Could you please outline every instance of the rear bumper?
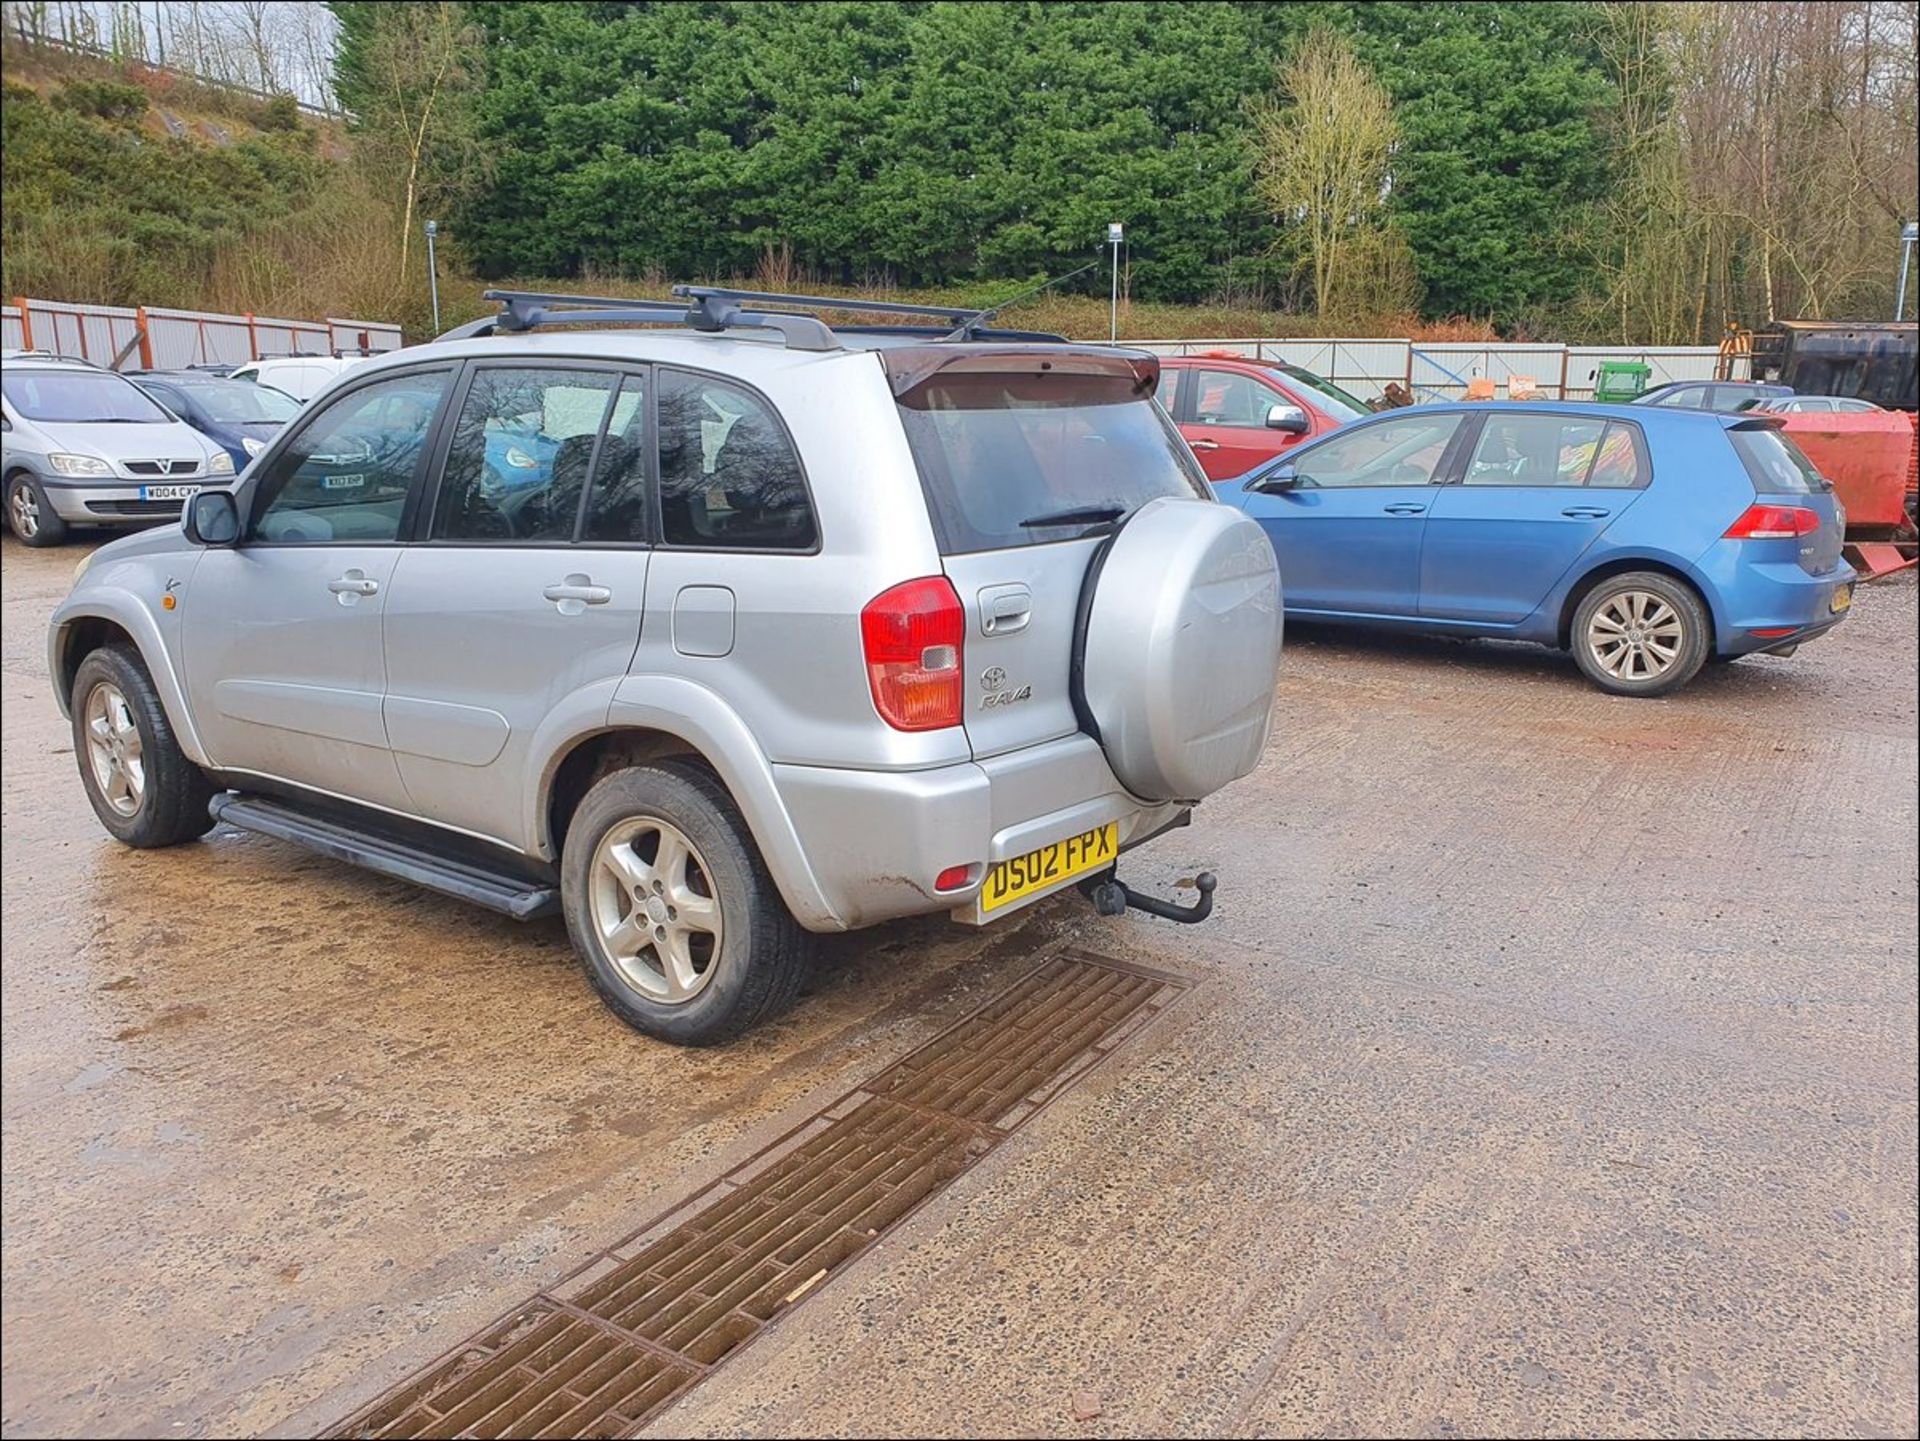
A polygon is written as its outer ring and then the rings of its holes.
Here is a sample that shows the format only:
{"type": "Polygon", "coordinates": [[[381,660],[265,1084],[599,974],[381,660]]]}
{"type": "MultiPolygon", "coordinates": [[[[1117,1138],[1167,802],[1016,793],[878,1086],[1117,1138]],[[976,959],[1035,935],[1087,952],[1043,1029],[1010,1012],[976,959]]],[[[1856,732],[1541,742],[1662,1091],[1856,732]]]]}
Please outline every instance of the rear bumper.
{"type": "MultiPolygon", "coordinates": [[[[972,904],[989,865],[1115,821],[1123,848],[1172,824],[1186,807],[1178,803],[1150,805],[1129,794],[1115,779],[1098,744],[1081,733],[1003,756],[922,771],[878,772],[775,764],[774,785],[808,856],[812,858],[814,878],[841,929],[852,929],[899,917],[960,909],[972,904]],[[958,865],[973,868],[968,884],[942,892],[933,885],[940,873],[958,865]]],[[[995,918],[1012,913],[1027,902],[1016,902],[995,913],[995,918]]]]}
{"type": "Polygon", "coordinates": [[[1856,571],[1843,561],[1822,573],[1809,573],[1794,559],[1758,559],[1741,550],[1754,542],[1720,541],[1698,565],[1716,585],[1716,651],[1722,655],[1738,655],[1808,642],[1843,621],[1849,611],[1832,609],[1837,591],[1857,580],[1856,571]]]}

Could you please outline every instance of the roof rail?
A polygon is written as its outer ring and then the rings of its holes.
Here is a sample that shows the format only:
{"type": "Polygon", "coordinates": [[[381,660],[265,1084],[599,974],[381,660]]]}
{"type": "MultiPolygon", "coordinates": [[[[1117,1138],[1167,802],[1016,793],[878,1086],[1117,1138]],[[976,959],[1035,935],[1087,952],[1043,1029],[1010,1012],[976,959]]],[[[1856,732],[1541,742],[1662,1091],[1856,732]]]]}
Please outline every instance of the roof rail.
{"type": "Polygon", "coordinates": [[[520,332],[551,324],[655,324],[685,326],[699,331],[716,332],[732,328],[770,329],[780,332],[789,348],[828,352],[842,348],[830,329],[813,316],[750,311],[727,299],[698,300],[688,306],[657,300],[488,289],[482,297],[502,304],[499,312],[445,332],[438,340],[473,338],[504,332],[520,332]]]}
{"type": "Polygon", "coordinates": [[[709,333],[735,328],[771,329],[780,332],[789,348],[826,352],[843,348],[836,334],[903,334],[950,341],[984,340],[1059,343],[1065,338],[1051,333],[989,328],[998,309],[928,306],[847,298],[750,291],[711,286],[677,285],[672,289],[677,301],[504,290],[486,290],[483,298],[500,302],[501,311],[445,332],[438,340],[453,340],[524,331],[552,324],[652,324],[682,326],[709,333]],[[941,326],[827,325],[815,315],[783,310],[747,309],[751,306],[775,305],[927,318],[944,322],[941,326]]]}

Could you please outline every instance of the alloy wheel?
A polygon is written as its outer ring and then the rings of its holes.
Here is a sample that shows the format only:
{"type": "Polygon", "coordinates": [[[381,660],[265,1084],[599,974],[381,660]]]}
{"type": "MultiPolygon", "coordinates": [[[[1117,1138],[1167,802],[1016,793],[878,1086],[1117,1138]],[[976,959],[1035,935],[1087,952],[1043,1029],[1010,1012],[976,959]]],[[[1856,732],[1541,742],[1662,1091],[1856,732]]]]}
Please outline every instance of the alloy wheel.
{"type": "Polygon", "coordinates": [[[90,692],[84,712],[89,763],[96,786],[108,805],[119,815],[130,818],[138,812],[145,796],[146,775],[141,738],[129,705],[121,690],[109,683],[101,683],[90,692]]]}
{"type": "Polygon", "coordinates": [[[685,834],[671,823],[652,817],[636,817],[612,827],[597,845],[589,873],[589,908],[596,936],[606,955],[628,984],[651,1000],[668,1005],[684,1004],[700,994],[716,974],[722,938],[722,909],[705,859],[685,834]]]}
{"type": "Polygon", "coordinates": [[[1610,597],[1598,607],[1588,623],[1586,641],[1593,659],[1606,674],[1624,682],[1642,682],[1660,678],[1678,662],[1685,639],[1683,620],[1678,611],[1662,597],[1648,591],[1626,590],[1610,597]]]}
{"type": "Polygon", "coordinates": [[[25,541],[39,534],[40,516],[37,499],[31,486],[23,481],[13,487],[10,504],[11,518],[16,534],[25,541]]]}

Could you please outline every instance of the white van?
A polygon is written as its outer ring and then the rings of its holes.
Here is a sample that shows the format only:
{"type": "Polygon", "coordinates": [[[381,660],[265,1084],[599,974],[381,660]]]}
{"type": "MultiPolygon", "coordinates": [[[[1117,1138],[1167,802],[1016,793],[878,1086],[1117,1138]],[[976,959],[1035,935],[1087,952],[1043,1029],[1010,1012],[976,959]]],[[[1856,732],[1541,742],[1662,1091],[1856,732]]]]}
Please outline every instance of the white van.
{"type": "Polygon", "coordinates": [[[372,357],[368,356],[292,356],[260,360],[241,367],[231,373],[230,379],[256,383],[278,390],[303,403],[311,398],[344,371],[372,357]]]}

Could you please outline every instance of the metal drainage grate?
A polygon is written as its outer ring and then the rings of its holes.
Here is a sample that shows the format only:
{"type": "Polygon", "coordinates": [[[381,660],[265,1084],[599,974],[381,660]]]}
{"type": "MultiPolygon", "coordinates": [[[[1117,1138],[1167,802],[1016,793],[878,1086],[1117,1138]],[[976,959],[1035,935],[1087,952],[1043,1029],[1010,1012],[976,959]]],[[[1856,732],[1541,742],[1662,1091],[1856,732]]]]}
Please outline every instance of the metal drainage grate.
{"type": "Polygon", "coordinates": [[[726,1176],[644,1226],[402,1383],[328,1434],[339,1437],[598,1437],[626,1435],[835,1276],[900,1221],[1039,1111],[1161,1011],[1188,984],[1182,979],[1079,953],[1062,953],[871,1081],[831,1104],[726,1176]]]}

